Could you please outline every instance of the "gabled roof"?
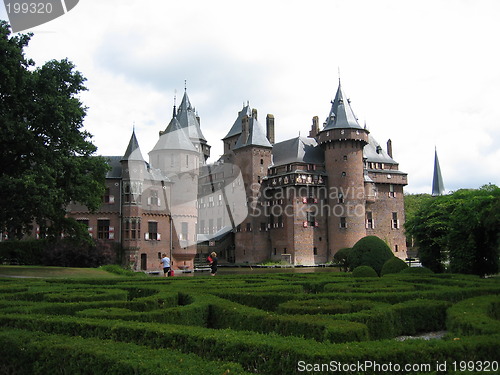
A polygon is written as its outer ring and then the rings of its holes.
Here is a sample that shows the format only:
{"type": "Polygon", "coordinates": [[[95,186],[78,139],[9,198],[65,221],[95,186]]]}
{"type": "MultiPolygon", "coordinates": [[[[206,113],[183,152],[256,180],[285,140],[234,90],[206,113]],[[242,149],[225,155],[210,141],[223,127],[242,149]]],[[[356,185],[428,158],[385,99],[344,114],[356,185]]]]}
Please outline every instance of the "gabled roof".
{"type": "Polygon", "coordinates": [[[351,128],[362,129],[357,120],[356,116],[355,116],[350,104],[350,101],[345,94],[342,89],[341,85],[339,80],[339,86],[335,98],[332,102],[330,113],[325,126],[323,130],[329,130],[337,128],[351,128]]]}
{"type": "Polygon", "coordinates": [[[248,120],[249,130],[246,139],[245,138],[243,131],[240,135],[234,148],[237,149],[248,146],[256,146],[273,148],[266,136],[265,132],[260,124],[256,118],[250,117],[248,120]]]}
{"type": "Polygon", "coordinates": [[[445,191],[444,185],[441,172],[438,158],[437,153],[437,148],[435,151],[434,171],[433,175],[432,190],[432,196],[436,196],[443,195],[445,191]]]}
{"type": "Polygon", "coordinates": [[[181,103],[177,111],[176,117],[179,122],[181,127],[185,130],[189,138],[195,141],[201,141],[206,143],[206,139],[202,133],[195,111],[195,110],[191,105],[187,92],[185,92],[181,103]]]}
{"type": "Polygon", "coordinates": [[[174,150],[193,151],[197,151],[191,140],[189,139],[184,130],[179,122],[176,117],[173,117],[166,129],[164,133],[162,134],[154,147],[150,152],[161,150],[174,150]]]}
{"type": "Polygon", "coordinates": [[[312,164],[324,164],[324,153],[320,146],[318,146],[316,140],[312,138],[306,138],[301,136],[277,143],[273,145],[272,155],[273,159],[273,166],[277,166],[297,162],[312,164]]]}
{"type": "Polygon", "coordinates": [[[238,114],[238,116],[231,128],[227,134],[223,139],[224,140],[230,137],[241,134],[242,130],[242,121],[245,116],[251,117],[251,110],[249,104],[247,104],[238,114]]]}
{"type": "Polygon", "coordinates": [[[135,129],[133,132],[126,151],[124,155],[121,160],[124,160],[145,161],[140,150],[140,149],[135,133],[135,129]]]}
{"type": "Polygon", "coordinates": [[[391,157],[390,157],[380,144],[379,144],[370,133],[368,136],[368,144],[365,145],[363,149],[363,157],[369,162],[374,162],[390,164],[399,164],[391,157]]]}

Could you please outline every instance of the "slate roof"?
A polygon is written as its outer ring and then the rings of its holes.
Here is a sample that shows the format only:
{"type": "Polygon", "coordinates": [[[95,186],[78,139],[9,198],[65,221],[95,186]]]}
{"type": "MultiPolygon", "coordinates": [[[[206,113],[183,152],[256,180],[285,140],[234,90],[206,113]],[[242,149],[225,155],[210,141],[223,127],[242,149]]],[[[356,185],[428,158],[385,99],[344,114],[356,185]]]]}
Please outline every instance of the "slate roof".
{"type": "Polygon", "coordinates": [[[375,139],[370,133],[368,136],[368,144],[365,145],[363,149],[363,157],[367,159],[368,162],[374,162],[390,164],[398,164],[394,159],[390,157],[384,149],[375,139]]]}
{"type": "Polygon", "coordinates": [[[123,160],[145,161],[140,150],[140,149],[135,133],[135,131],[133,131],[132,135],[130,140],[126,151],[122,159],[123,160]]]}
{"type": "Polygon", "coordinates": [[[252,146],[256,146],[267,147],[272,148],[272,146],[267,138],[265,133],[261,125],[256,118],[251,117],[248,119],[249,125],[248,135],[245,140],[244,133],[241,133],[234,148],[234,149],[238,149],[244,147],[252,145],[252,146]]]}
{"type": "Polygon", "coordinates": [[[176,117],[179,122],[181,127],[185,130],[189,138],[193,140],[199,140],[205,142],[207,142],[201,130],[195,111],[190,102],[187,92],[185,92],[181,103],[177,111],[176,117]]]}
{"type": "Polygon", "coordinates": [[[273,159],[273,165],[276,166],[297,162],[312,164],[324,164],[324,153],[320,146],[318,146],[316,140],[312,138],[300,137],[301,136],[277,143],[273,145],[272,155],[273,159]]]}
{"type": "Polygon", "coordinates": [[[121,156],[103,156],[106,160],[108,164],[111,168],[106,174],[106,178],[121,178],[122,176],[122,168],[121,161],[123,157],[121,156]]]}
{"type": "Polygon", "coordinates": [[[227,134],[223,139],[224,140],[230,137],[241,134],[242,130],[242,121],[245,116],[251,117],[251,110],[249,104],[247,104],[238,114],[238,116],[231,128],[227,134]]]}
{"type": "Polygon", "coordinates": [[[152,148],[151,152],[161,150],[174,150],[193,151],[197,151],[191,140],[188,137],[177,118],[173,117],[170,122],[165,131],[160,137],[153,149],[152,148]]]}
{"type": "Polygon", "coordinates": [[[357,120],[356,116],[355,116],[350,104],[350,101],[345,94],[339,80],[339,86],[335,98],[332,102],[332,106],[324,128],[323,130],[328,130],[338,128],[351,128],[362,129],[357,120]]]}

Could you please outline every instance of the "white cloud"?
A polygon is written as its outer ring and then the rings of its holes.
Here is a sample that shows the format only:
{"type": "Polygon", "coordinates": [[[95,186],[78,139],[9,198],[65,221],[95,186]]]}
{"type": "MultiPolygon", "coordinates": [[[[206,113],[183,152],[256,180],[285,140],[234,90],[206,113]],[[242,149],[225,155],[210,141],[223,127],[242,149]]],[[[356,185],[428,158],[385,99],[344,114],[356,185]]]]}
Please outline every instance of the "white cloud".
{"type": "Polygon", "coordinates": [[[40,64],[49,59],[68,57],[87,78],[89,91],[81,95],[90,110],[85,123],[101,154],[122,154],[127,146],[133,124],[144,155],[154,146],[158,136],[170,120],[175,89],[179,103],[187,78],[188,92],[201,117],[202,129],[216,157],[222,152],[221,138],[225,135],[245,100],[257,108],[262,123],[267,112],[275,115],[277,140],[308,134],[313,116],[318,115],[321,122],[325,119],[337,87],[339,67],[343,85],[361,122],[366,122],[375,138],[383,145],[391,137],[395,157],[401,169],[409,173],[408,192],[430,192],[434,152],[437,147],[445,184],[449,191],[463,187],[477,187],[489,182],[500,184],[499,143],[500,110],[497,101],[500,96],[500,58],[496,50],[500,26],[496,19],[500,9],[500,2],[494,0],[462,1],[431,0],[413,1],[381,0],[285,2],[256,0],[250,3],[237,0],[170,2],[158,0],[109,0],[105,2],[82,1],[67,15],[36,28],[27,54],[40,64]]]}

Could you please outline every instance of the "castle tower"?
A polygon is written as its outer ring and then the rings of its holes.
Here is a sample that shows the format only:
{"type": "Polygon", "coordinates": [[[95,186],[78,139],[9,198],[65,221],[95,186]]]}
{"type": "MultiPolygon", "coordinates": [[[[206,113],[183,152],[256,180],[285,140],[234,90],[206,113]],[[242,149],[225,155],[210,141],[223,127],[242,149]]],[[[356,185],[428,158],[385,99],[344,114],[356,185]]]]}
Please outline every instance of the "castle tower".
{"type": "MultiPolygon", "coordinates": [[[[234,154],[233,162],[240,168],[246,191],[248,211],[249,215],[238,227],[235,236],[235,257],[241,262],[247,262],[254,263],[269,258],[269,249],[270,245],[268,233],[261,230],[262,224],[267,226],[267,220],[263,207],[263,198],[260,193],[263,180],[268,172],[268,168],[272,162],[272,147],[262,126],[257,119],[257,109],[252,109],[250,117],[245,114],[245,107],[239,116],[241,116],[240,133],[232,150],[234,154]]],[[[226,137],[226,141],[232,137],[226,137]]]]}
{"type": "Polygon", "coordinates": [[[322,213],[328,217],[328,232],[330,257],[334,255],[340,248],[351,247],[360,239],[366,235],[365,220],[365,202],[363,148],[368,142],[368,131],[360,126],[350,104],[350,100],[346,97],[339,80],[339,86],[324,128],[320,131],[317,137],[318,142],[324,150],[325,156],[325,168],[328,176],[327,189],[328,203],[322,213]]]}
{"type": "Polygon", "coordinates": [[[199,152],[186,132],[187,128],[183,127],[174,115],[165,131],[160,133],[160,138],[154,147],[149,153],[151,167],[158,168],[167,177],[170,185],[166,199],[168,201],[172,222],[172,235],[171,244],[173,265],[174,269],[183,268],[193,268],[196,251],[196,226],[198,215],[196,204],[198,192],[198,181],[200,164],[204,158],[204,154],[199,152]]]}
{"type": "Polygon", "coordinates": [[[136,271],[148,265],[140,265],[141,257],[140,253],[141,243],[141,239],[139,235],[130,236],[133,227],[134,234],[139,234],[142,222],[142,203],[144,184],[146,173],[146,163],[143,157],[134,131],[133,130],[127,149],[120,162],[122,167],[121,203],[122,205],[122,233],[121,237],[125,255],[125,262],[131,265],[136,271]]]}

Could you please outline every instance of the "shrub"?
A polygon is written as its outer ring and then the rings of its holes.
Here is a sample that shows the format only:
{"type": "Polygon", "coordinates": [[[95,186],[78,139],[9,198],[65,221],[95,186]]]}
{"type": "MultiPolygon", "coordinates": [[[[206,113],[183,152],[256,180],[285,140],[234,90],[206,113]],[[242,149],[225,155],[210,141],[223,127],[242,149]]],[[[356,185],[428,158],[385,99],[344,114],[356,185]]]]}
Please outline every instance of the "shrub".
{"type": "Polygon", "coordinates": [[[381,276],[383,276],[387,274],[393,274],[398,273],[407,268],[408,268],[408,265],[402,260],[399,258],[395,257],[386,261],[383,266],[381,272],[381,276]]]}
{"type": "Polygon", "coordinates": [[[434,274],[434,272],[428,268],[426,267],[409,267],[407,268],[402,270],[400,273],[405,274],[420,274],[418,275],[425,274],[434,274]]]}
{"type": "Polygon", "coordinates": [[[334,261],[342,270],[346,272],[348,268],[348,261],[347,263],[348,256],[352,249],[353,248],[341,248],[341,249],[337,251],[334,255],[333,259],[334,261]]]}
{"type": "Polygon", "coordinates": [[[388,260],[394,257],[393,253],[384,241],[375,236],[368,236],[359,240],[353,247],[348,256],[347,261],[350,269],[353,270],[359,266],[371,266],[379,275],[384,263],[388,260]]]}
{"type": "Polygon", "coordinates": [[[368,266],[357,266],[353,271],[352,276],[356,278],[365,277],[378,277],[377,273],[372,267],[368,266]]]}

